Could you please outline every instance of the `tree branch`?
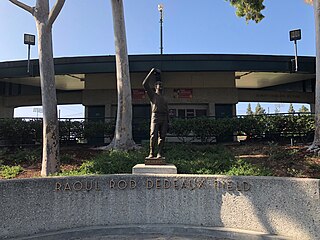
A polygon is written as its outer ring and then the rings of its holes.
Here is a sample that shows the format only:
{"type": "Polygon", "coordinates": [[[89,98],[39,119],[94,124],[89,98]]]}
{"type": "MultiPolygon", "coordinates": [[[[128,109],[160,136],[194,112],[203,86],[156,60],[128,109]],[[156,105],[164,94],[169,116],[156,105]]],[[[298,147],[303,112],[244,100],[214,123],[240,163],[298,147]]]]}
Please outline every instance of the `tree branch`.
{"type": "Polygon", "coordinates": [[[57,0],[54,6],[50,12],[48,20],[48,25],[51,26],[52,26],[54,22],[59,14],[65,2],[65,0],[57,0]]]}
{"type": "Polygon", "coordinates": [[[17,0],[8,0],[11,2],[21,8],[25,10],[33,15],[34,15],[34,8],[29,6],[30,5],[27,5],[17,0]]]}

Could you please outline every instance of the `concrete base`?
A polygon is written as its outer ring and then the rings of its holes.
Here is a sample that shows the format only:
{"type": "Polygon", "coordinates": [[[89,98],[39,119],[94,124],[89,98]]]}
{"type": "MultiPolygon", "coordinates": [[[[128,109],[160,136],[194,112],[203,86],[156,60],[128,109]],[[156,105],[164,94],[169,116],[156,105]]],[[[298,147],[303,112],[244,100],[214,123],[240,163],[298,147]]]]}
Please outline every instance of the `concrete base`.
{"type": "Polygon", "coordinates": [[[215,237],[219,239],[256,240],[269,239],[265,236],[285,237],[289,239],[304,240],[320,240],[320,179],[240,176],[172,174],[110,174],[108,175],[58,177],[27,179],[0,180],[0,239],[19,239],[18,237],[31,236],[23,239],[52,240],[60,239],[105,240],[105,235],[110,234],[109,240],[148,240],[152,239],[173,240],[199,240],[210,239],[205,236],[215,237]],[[51,237],[45,234],[58,232],[67,231],[66,235],[55,235],[51,237]],[[89,228],[87,233],[81,232],[84,228],[89,228]],[[124,234],[123,238],[117,238],[117,234],[124,234]],[[41,234],[37,239],[33,234],[41,234]],[[249,238],[249,231],[254,231],[249,238]],[[114,229],[104,229],[112,226],[114,229]],[[69,235],[69,231],[76,233],[69,235]],[[154,233],[155,237],[148,237],[154,233]],[[164,233],[169,235],[160,236],[164,233]],[[199,237],[194,239],[190,236],[199,237]]]}
{"type": "Polygon", "coordinates": [[[176,166],[172,164],[158,165],[154,165],[136,164],[132,169],[132,173],[135,174],[177,174],[177,170],[176,166]]]}

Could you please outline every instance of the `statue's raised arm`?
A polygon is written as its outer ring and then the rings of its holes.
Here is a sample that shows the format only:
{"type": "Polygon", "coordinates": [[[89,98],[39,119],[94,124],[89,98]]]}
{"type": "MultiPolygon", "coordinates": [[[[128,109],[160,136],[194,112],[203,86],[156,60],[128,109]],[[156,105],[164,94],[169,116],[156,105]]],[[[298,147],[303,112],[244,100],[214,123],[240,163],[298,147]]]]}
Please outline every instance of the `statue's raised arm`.
{"type": "Polygon", "coordinates": [[[146,91],[151,102],[153,98],[155,93],[153,89],[151,88],[150,83],[151,77],[156,74],[160,74],[160,70],[154,68],[153,67],[143,81],[142,85],[146,91]]]}

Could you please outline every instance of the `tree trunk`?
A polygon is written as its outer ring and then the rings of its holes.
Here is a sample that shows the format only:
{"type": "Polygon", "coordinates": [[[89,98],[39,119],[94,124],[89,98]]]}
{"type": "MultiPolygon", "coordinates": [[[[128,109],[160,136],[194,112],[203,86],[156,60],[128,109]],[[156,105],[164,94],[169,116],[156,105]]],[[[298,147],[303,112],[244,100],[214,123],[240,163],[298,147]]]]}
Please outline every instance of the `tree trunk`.
{"type": "Polygon", "coordinates": [[[308,150],[312,151],[316,151],[319,152],[320,148],[320,81],[320,29],[320,0],[315,0],[313,1],[314,9],[315,27],[316,39],[316,76],[315,97],[315,131],[314,140],[312,144],[309,148],[308,150]]]}
{"type": "Polygon", "coordinates": [[[60,162],[59,159],[59,134],[57,114],[57,106],[55,82],[55,78],[52,43],[52,29],[51,25],[48,25],[49,7],[49,0],[37,0],[37,11],[35,14],[38,37],[39,66],[40,70],[41,89],[43,112],[43,150],[41,176],[47,176],[58,171],[59,171],[60,162]]]}
{"type": "Polygon", "coordinates": [[[38,35],[38,41],[39,63],[43,112],[43,147],[42,166],[41,175],[46,176],[59,171],[60,164],[59,155],[59,132],[57,114],[57,106],[55,82],[54,63],[53,59],[52,36],[52,26],[64,5],[66,0],[57,0],[51,11],[49,5],[49,0],[37,0],[35,8],[30,6],[17,0],[8,0],[11,2],[34,16],[36,23],[38,35]]]}
{"type": "Polygon", "coordinates": [[[132,137],[132,106],[131,87],[129,71],[129,63],[128,59],[126,37],[124,16],[123,1],[121,0],[111,0],[112,8],[114,31],[116,58],[117,89],[118,97],[117,116],[115,134],[114,138],[108,147],[108,148],[124,150],[135,148],[135,144],[132,137]]]}

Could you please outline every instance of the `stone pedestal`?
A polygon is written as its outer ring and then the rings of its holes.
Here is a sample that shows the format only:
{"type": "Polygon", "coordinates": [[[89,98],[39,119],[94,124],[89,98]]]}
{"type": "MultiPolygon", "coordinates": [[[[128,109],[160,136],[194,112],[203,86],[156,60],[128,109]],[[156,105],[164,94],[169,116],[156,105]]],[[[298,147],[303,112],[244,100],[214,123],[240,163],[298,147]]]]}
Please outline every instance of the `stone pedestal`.
{"type": "Polygon", "coordinates": [[[135,174],[177,174],[177,170],[176,166],[172,164],[158,165],[152,165],[140,164],[136,164],[132,169],[132,173],[135,174]]]}

